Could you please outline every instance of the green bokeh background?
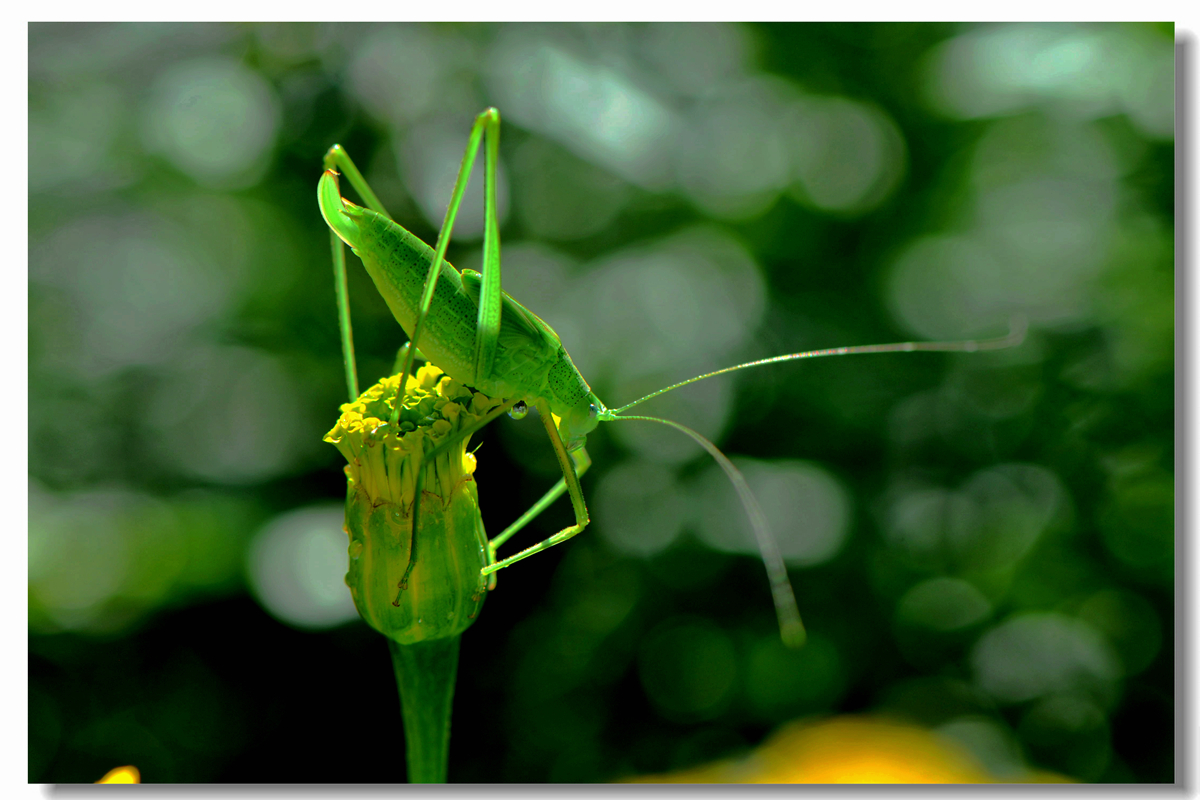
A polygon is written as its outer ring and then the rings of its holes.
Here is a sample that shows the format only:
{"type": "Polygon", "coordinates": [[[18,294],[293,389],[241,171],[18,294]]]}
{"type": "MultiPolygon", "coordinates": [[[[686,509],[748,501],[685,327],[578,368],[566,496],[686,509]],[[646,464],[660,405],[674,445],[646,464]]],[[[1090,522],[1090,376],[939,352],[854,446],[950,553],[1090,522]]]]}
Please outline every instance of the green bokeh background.
{"type": "MultiPolygon", "coordinates": [[[[115,765],[135,763],[147,782],[394,782],[405,778],[397,699],[384,640],[346,612],[341,457],[321,440],[345,398],[326,231],[314,200],[322,153],[336,141],[348,147],[397,221],[432,242],[473,115],[490,104],[501,108],[504,287],[555,326],[596,392],[612,406],[707,369],[790,351],[886,341],[1001,336],[1014,312],[1032,326],[1022,347],[997,353],[854,356],[771,367],[697,385],[645,407],[705,431],[744,468],[780,540],[811,640],[796,653],[780,646],[767,583],[731,488],[683,436],[642,423],[595,431],[587,445],[596,465],[583,481],[595,522],[577,539],[505,571],[463,644],[450,764],[451,781],[608,781],[744,753],[788,720],[854,712],[916,720],[967,747],[1001,780],[1038,767],[1084,781],[1174,780],[1173,25],[246,25],[30,25],[29,781],[94,781],[115,765]]],[[[480,504],[494,535],[554,480],[555,460],[536,420],[502,420],[478,438],[480,504]]],[[[350,292],[363,382],[384,375],[403,336],[354,260],[350,292]]],[[[459,267],[479,264],[478,214],[463,213],[449,259],[459,267]]],[[[565,501],[512,544],[524,546],[568,523],[565,501]]]]}

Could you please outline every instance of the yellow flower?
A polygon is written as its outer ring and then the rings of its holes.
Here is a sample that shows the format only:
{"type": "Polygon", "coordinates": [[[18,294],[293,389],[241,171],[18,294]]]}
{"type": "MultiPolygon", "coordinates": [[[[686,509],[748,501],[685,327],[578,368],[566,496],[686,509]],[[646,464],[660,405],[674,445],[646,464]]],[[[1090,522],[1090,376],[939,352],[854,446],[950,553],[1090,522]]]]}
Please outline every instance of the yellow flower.
{"type": "Polygon", "coordinates": [[[140,774],[137,768],[131,765],[113,768],[95,783],[100,784],[140,784],[140,774]]]}
{"type": "Polygon", "coordinates": [[[356,401],[341,406],[342,415],[324,440],[335,445],[347,460],[346,530],[349,536],[349,569],[346,579],[358,611],[368,624],[397,643],[408,644],[460,634],[476,619],[486,593],[486,579],[480,575],[487,558],[487,545],[474,479],[475,457],[466,451],[468,437],[463,437],[432,459],[427,454],[500,405],[501,401],[476,393],[427,364],[409,381],[396,425],[390,424],[400,382],[399,375],[386,378],[365,391],[356,401]],[[424,473],[417,531],[413,532],[413,515],[417,476],[424,473]]]}
{"type": "MultiPolygon", "coordinates": [[[[799,722],[786,725],[749,756],[743,759],[722,761],[696,768],[663,775],[637,778],[636,782],[665,783],[773,783],[858,784],[989,783],[998,782],[972,756],[949,740],[918,726],[887,720],[848,716],[817,722],[799,722]]],[[[1030,773],[1018,782],[1066,782],[1066,778],[1048,773],[1030,773]]]]}

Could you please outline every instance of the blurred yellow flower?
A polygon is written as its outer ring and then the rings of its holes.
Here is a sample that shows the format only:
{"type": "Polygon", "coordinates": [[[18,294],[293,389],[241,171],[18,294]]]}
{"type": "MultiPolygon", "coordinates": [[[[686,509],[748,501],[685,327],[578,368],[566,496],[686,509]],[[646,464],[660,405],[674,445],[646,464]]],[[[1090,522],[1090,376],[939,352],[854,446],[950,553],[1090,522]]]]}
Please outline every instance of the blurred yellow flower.
{"type": "MultiPolygon", "coordinates": [[[[721,761],[689,770],[632,779],[636,782],[667,783],[849,783],[866,784],[989,783],[998,782],[968,752],[951,741],[929,730],[910,724],[865,717],[841,717],[817,722],[797,722],[786,725],[746,758],[721,761]]],[[[1019,782],[1065,782],[1066,778],[1048,773],[1029,773],[1019,782]]]]}
{"type": "Polygon", "coordinates": [[[131,765],[113,768],[95,783],[100,784],[140,784],[140,773],[138,769],[131,765]]]}

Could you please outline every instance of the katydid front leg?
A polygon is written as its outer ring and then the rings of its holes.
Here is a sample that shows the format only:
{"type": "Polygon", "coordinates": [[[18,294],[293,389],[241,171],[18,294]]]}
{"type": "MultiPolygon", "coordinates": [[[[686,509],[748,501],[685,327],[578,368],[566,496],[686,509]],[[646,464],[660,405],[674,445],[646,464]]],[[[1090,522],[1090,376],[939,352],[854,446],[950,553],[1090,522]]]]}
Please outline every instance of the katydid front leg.
{"type": "MultiPolygon", "coordinates": [[[[485,574],[491,574],[490,589],[495,587],[495,571],[514,562],[514,559],[506,559],[504,565],[497,565],[496,552],[506,541],[527,525],[567,491],[567,482],[564,476],[549,491],[507,528],[495,537],[489,540],[489,566],[484,570],[485,574]]],[[[585,448],[580,448],[569,453],[577,478],[583,476],[590,467],[592,463],[585,448]]]]}
{"type": "MultiPolygon", "coordinates": [[[[538,401],[537,408],[552,444],[564,475],[563,482],[570,497],[575,517],[575,525],[563,529],[546,539],[510,557],[489,565],[482,570],[486,576],[550,547],[568,540],[584,530],[590,521],[575,467],[575,461],[564,445],[554,424],[548,405],[543,401],[538,401]]],[[[494,553],[495,548],[540,512],[563,492],[557,485],[536,504],[495,540],[489,542],[489,550],[494,553]]],[[[581,473],[592,463],[584,451],[580,450],[582,466],[581,473]]]]}

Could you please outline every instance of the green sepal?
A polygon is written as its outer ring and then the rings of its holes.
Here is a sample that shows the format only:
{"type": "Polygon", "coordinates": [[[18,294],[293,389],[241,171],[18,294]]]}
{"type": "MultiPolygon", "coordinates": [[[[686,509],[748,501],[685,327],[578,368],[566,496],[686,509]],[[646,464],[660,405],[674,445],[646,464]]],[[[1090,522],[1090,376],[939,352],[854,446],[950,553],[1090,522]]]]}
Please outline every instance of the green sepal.
{"type": "Polygon", "coordinates": [[[487,580],[480,572],[487,562],[487,541],[480,515],[475,481],[468,476],[456,485],[446,500],[424,491],[416,536],[411,535],[412,512],[387,501],[377,506],[354,481],[348,488],[346,515],[350,560],[346,581],[360,615],[373,628],[396,643],[409,644],[461,634],[477,619],[487,593],[487,580]],[[408,573],[412,542],[416,542],[417,560],[408,573]]]}
{"type": "Polygon", "coordinates": [[[354,402],[343,405],[341,417],[325,438],[347,458],[346,530],[349,536],[347,584],[359,613],[369,625],[396,643],[409,644],[458,635],[473,623],[481,608],[489,581],[481,574],[489,555],[473,473],[476,463],[462,430],[484,418],[499,402],[461,385],[432,365],[425,365],[412,377],[395,423],[386,422],[395,407],[401,377],[391,375],[363,392],[354,402]],[[418,475],[422,486],[417,531],[413,531],[414,504],[418,475]],[[442,444],[450,448],[429,457],[442,444]]]}

